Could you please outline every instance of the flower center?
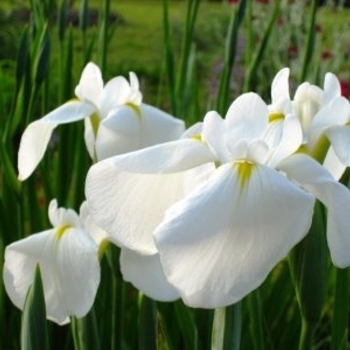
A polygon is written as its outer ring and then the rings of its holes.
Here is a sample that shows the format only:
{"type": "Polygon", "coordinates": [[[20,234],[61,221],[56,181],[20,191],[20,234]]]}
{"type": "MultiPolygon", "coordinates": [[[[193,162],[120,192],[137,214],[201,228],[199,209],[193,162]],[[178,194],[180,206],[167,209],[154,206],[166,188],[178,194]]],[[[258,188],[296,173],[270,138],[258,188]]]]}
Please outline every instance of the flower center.
{"type": "Polygon", "coordinates": [[[241,160],[243,161],[237,161],[234,163],[234,167],[235,167],[237,171],[238,177],[240,183],[241,189],[242,190],[245,188],[248,183],[250,179],[253,172],[254,167],[255,169],[255,164],[251,162],[246,160],[241,160]]]}

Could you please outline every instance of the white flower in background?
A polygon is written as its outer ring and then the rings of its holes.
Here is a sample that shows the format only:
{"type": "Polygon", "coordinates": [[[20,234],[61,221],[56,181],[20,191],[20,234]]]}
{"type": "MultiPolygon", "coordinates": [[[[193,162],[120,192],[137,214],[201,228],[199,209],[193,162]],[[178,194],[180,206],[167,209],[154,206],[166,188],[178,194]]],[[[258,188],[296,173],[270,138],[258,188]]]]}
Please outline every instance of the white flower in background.
{"type": "Polygon", "coordinates": [[[138,80],[134,73],[130,72],[130,83],[122,76],[115,77],[104,85],[100,70],[95,64],[90,62],[84,69],[78,85],[75,90],[77,98],[67,102],[40,119],[29,124],[22,136],[18,156],[19,179],[24,180],[30,176],[44,155],[46,149],[54,129],[58,125],[85,119],[85,140],[88,151],[92,159],[101,160],[110,156],[124,153],[155,144],[176,139],[180,136],[184,129],[183,122],[156,108],[143,103],[138,80]]]}
{"type": "Polygon", "coordinates": [[[276,76],[273,81],[271,90],[272,98],[272,104],[270,107],[270,116],[273,122],[279,114],[282,118],[286,111],[295,115],[300,121],[303,131],[303,150],[320,162],[329,170],[336,179],[339,179],[344,172],[346,167],[350,165],[350,154],[349,150],[350,142],[350,128],[348,125],[350,121],[350,105],[346,98],[341,96],[341,86],[336,76],[329,72],[325,76],[324,86],[323,90],[319,87],[306,82],[302,83],[296,90],[293,101],[290,100],[289,85],[289,69],[284,67],[276,76]]]}
{"type": "Polygon", "coordinates": [[[33,235],[13,243],[6,247],[3,277],[6,291],[11,300],[18,308],[23,309],[28,289],[33,282],[36,265],[39,264],[41,272],[46,306],[47,318],[59,324],[69,323],[69,316],[81,317],[85,316],[93,305],[100,279],[100,266],[98,256],[98,247],[87,231],[81,218],[72,209],[57,208],[57,200],[52,200],[49,206],[49,218],[54,228],[33,235]]]}
{"type": "Polygon", "coordinates": [[[291,115],[285,116],[278,144],[276,138],[269,136],[269,110],[258,95],[250,93],[241,96],[232,104],[224,121],[216,112],[210,112],[206,115],[200,134],[108,159],[93,166],[88,175],[86,188],[87,198],[93,218],[113,235],[120,245],[149,254],[159,253],[162,266],[167,279],[178,291],[186,304],[196,307],[213,308],[229,305],[239,300],[261,284],[271,270],[306,234],[311,224],[315,197],[324,203],[328,210],[327,237],[333,261],[339,266],[350,265],[350,220],[347,213],[350,208],[350,195],[348,189],[336,182],[322,166],[306,155],[292,155],[302,144],[302,133],[299,122],[291,115]],[[176,201],[165,182],[175,176],[186,178],[193,184],[192,190],[186,189],[176,201]],[[204,176],[195,183],[193,175],[184,176],[205,166],[204,176]],[[150,186],[146,185],[155,175],[159,179],[150,186]],[[153,241],[149,235],[153,231],[153,241]]]}

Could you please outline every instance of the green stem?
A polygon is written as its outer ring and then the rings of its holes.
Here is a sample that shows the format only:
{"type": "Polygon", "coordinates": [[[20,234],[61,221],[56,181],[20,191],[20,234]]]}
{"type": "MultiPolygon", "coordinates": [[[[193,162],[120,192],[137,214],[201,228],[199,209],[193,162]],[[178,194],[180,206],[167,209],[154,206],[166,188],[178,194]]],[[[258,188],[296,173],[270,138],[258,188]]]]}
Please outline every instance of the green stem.
{"type": "Polygon", "coordinates": [[[304,320],[302,322],[301,333],[299,341],[299,346],[298,350],[311,350],[312,348],[314,337],[315,329],[317,324],[315,323],[308,322],[304,320]]]}
{"type": "Polygon", "coordinates": [[[212,334],[212,349],[217,350],[239,350],[241,341],[242,320],[241,311],[241,303],[239,302],[229,307],[216,309],[214,314],[212,334]]]}

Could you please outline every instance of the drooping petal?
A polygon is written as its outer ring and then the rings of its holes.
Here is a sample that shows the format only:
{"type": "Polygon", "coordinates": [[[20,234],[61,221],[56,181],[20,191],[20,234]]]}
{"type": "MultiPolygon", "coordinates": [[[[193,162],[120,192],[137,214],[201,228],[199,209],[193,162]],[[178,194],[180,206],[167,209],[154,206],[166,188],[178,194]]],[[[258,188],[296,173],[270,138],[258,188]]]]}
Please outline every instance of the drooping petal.
{"type": "Polygon", "coordinates": [[[7,293],[14,305],[21,309],[23,309],[27,292],[33,281],[35,268],[38,262],[42,260],[43,248],[49,236],[52,235],[53,229],[34,235],[27,238],[7,246],[5,252],[5,258],[3,274],[4,284],[7,293]]]}
{"type": "Polygon", "coordinates": [[[311,222],[314,200],[310,195],[297,187],[275,170],[263,166],[246,163],[236,163],[236,165],[226,164],[218,168],[215,175],[188,196],[171,207],[162,223],[155,232],[155,239],[165,274],[171,284],[175,286],[186,304],[195,307],[213,308],[227,306],[241,299],[262,283],[270,271],[307,232],[311,222]]]}
{"type": "Polygon", "coordinates": [[[40,161],[43,157],[53,131],[57,125],[81,120],[93,113],[94,107],[90,104],[78,101],[71,101],[61,106],[48,114],[44,117],[29,124],[22,135],[18,155],[18,160],[19,180],[23,181],[29,177],[35,169],[40,161]]]}
{"type": "Polygon", "coordinates": [[[272,83],[271,90],[272,103],[274,104],[276,103],[281,99],[286,99],[290,100],[289,83],[289,79],[290,69],[288,68],[282,68],[276,75],[272,83]]]}
{"type": "Polygon", "coordinates": [[[97,65],[91,62],[89,62],[85,67],[82,73],[79,83],[75,89],[75,94],[80,100],[90,102],[98,109],[100,108],[100,100],[103,89],[103,83],[101,71],[97,65]]]}
{"type": "Polygon", "coordinates": [[[334,151],[341,162],[346,166],[350,166],[350,126],[335,126],[327,129],[326,134],[330,141],[334,151]]]}
{"type": "Polygon", "coordinates": [[[337,266],[342,267],[350,265],[350,218],[349,214],[350,208],[350,191],[343,185],[336,181],[328,171],[312,158],[302,154],[296,154],[282,162],[279,166],[280,169],[286,172],[286,174],[301,184],[304,188],[315,196],[324,204],[327,209],[327,239],[333,263],[337,266]]]}
{"type": "Polygon", "coordinates": [[[166,280],[160,261],[159,254],[145,256],[125,248],[121,249],[120,264],[121,270],[124,280],[133,284],[138,289],[147,296],[155,300],[162,301],[173,301],[179,298],[179,295],[175,288],[166,280]]]}
{"type": "MultiPolygon", "coordinates": [[[[166,209],[190,191],[200,182],[200,178],[204,172],[208,171],[206,165],[203,169],[195,169],[173,174],[142,174],[122,172],[109,159],[95,165],[91,168],[87,179],[86,194],[90,212],[94,222],[110,234],[110,240],[116,244],[137,251],[142,254],[153,254],[157,253],[152,234],[157,225],[161,222],[166,209]]],[[[213,166],[207,165],[211,171],[213,166]]]]}
{"type": "Polygon", "coordinates": [[[112,110],[105,119],[100,122],[95,143],[95,147],[97,158],[99,161],[113,156],[137,150],[137,149],[141,148],[141,130],[140,119],[132,108],[128,106],[121,106],[112,110]]]}
{"type": "Polygon", "coordinates": [[[268,110],[267,106],[260,96],[254,93],[245,93],[237,98],[230,106],[226,116],[227,127],[230,131],[228,137],[228,141],[236,142],[240,139],[244,139],[248,141],[261,137],[268,123],[268,110]]]}
{"type": "Polygon", "coordinates": [[[334,179],[338,181],[344,173],[346,169],[346,165],[340,161],[340,160],[334,151],[332,144],[329,148],[324,161],[323,165],[330,173],[334,178],[334,179]]]}
{"type": "MultiPolygon", "coordinates": [[[[216,159],[205,143],[192,139],[180,139],[180,140],[169,142],[138,150],[130,153],[124,154],[105,160],[109,162],[120,171],[125,171],[135,173],[155,174],[160,173],[171,173],[184,171],[198,166],[208,162],[215,162],[216,159]]],[[[100,170],[92,170],[99,168],[99,163],[93,166],[90,171],[97,174],[100,170]]]]}
{"type": "MultiPolygon", "coordinates": [[[[100,280],[100,267],[98,257],[98,246],[89,235],[82,229],[71,228],[61,237],[57,245],[55,266],[55,270],[51,272],[56,278],[54,289],[52,291],[60,290],[59,295],[59,299],[62,303],[58,309],[53,309],[51,313],[64,311],[68,316],[75,316],[79,318],[86,315],[93,305],[100,280]]],[[[48,298],[48,307],[50,304],[50,299],[48,298]]],[[[47,309],[49,314],[50,308],[47,309]]]]}
{"type": "Polygon", "coordinates": [[[142,134],[141,143],[142,147],[146,147],[154,145],[160,143],[171,141],[179,139],[182,134],[185,130],[185,126],[183,121],[172,116],[164,112],[159,109],[149,105],[143,103],[139,106],[140,112],[140,116],[141,130],[142,134]]]}

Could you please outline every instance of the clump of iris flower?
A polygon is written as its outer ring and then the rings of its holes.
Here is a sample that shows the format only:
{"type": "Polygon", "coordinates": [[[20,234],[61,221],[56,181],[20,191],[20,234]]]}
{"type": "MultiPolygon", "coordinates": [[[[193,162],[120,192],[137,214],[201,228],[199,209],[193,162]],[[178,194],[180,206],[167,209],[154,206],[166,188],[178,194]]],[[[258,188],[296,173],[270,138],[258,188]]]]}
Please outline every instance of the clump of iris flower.
{"type": "Polygon", "coordinates": [[[44,155],[53,131],[57,125],[83,120],[85,121],[85,142],[91,158],[95,160],[101,160],[110,156],[136,150],[144,147],[178,138],[184,130],[184,122],[152,106],[142,103],[142,95],[139,89],[139,83],[137,77],[134,73],[130,72],[130,83],[122,76],[114,77],[104,85],[99,67],[90,62],[85,67],[75,91],[77,98],[69,101],[51,112],[42,118],[29,124],[22,136],[18,156],[19,179],[24,180],[30,176],[44,155]]]}
{"type": "Polygon", "coordinates": [[[289,85],[289,68],[284,68],[278,72],[273,81],[271,90],[272,98],[272,103],[270,106],[270,118],[273,124],[277,124],[278,120],[283,118],[284,112],[292,113],[297,117],[301,125],[303,132],[303,142],[300,151],[308,153],[327,168],[337,180],[344,172],[346,167],[350,165],[350,155],[349,151],[350,139],[350,106],[349,102],[345,97],[341,96],[341,85],[336,76],[331,73],[325,75],[324,85],[323,89],[315,85],[305,82],[297,87],[293,100],[290,98],[289,85]]]}
{"type": "Polygon", "coordinates": [[[338,267],[350,265],[350,220],[347,214],[350,207],[350,194],[347,188],[335,181],[331,174],[310,156],[295,153],[303,143],[303,132],[298,119],[291,113],[284,117],[278,136],[271,136],[268,107],[260,97],[252,92],[241,96],[232,103],[224,120],[215,112],[208,112],[202,125],[197,126],[197,134],[177,140],[105,160],[93,166],[88,175],[86,189],[87,198],[94,220],[113,235],[119,244],[146,254],[158,254],[166,277],[176,289],[186,304],[195,307],[213,308],[226,306],[235,303],[260,285],[274,266],[306,235],[311,225],[315,200],[319,199],[328,209],[327,238],[333,261],[338,267]],[[173,189],[179,178],[193,184],[191,189],[187,189],[171,199],[169,190],[162,191],[167,180],[173,189]],[[158,180],[151,186],[143,186],[156,176],[158,180]]]}

